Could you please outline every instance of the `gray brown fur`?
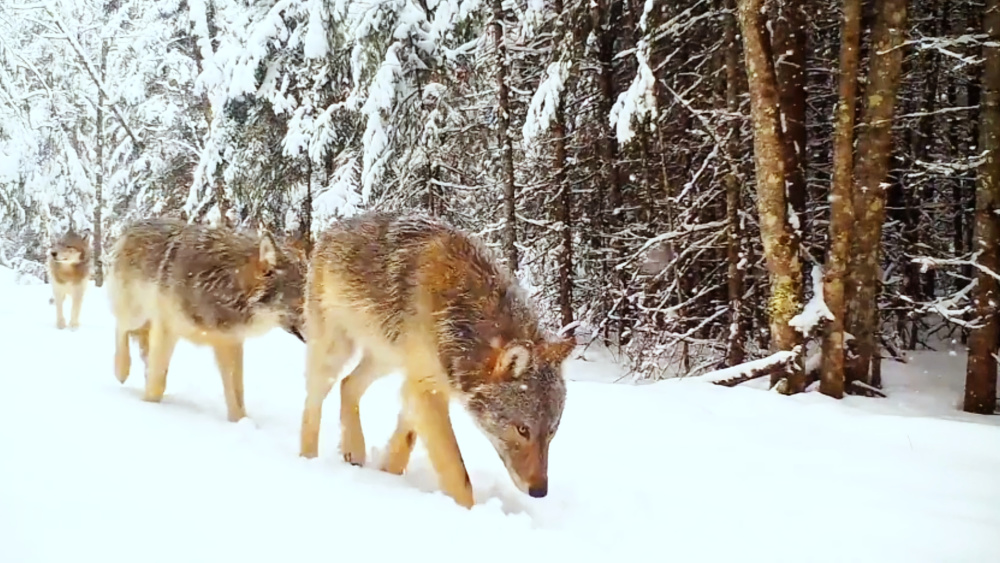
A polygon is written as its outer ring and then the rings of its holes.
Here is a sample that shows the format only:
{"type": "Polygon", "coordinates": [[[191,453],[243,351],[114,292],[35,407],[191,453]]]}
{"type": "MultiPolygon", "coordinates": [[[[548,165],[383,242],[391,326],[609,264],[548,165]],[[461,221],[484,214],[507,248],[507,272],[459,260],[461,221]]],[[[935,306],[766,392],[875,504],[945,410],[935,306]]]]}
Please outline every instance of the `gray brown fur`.
{"type": "Polygon", "coordinates": [[[50,302],[56,306],[56,327],[62,329],[66,327],[63,309],[65,299],[68,295],[71,299],[70,329],[75,329],[79,324],[79,316],[83,298],[92,270],[92,254],[90,232],[80,234],[70,230],[54,241],[51,245],[47,261],[47,267],[49,278],[53,291],[53,296],[50,302]]]}
{"type": "Polygon", "coordinates": [[[466,407],[481,430],[489,437],[518,487],[534,496],[546,495],[548,445],[559,426],[566,393],[560,366],[574,345],[571,341],[551,339],[540,330],[537,314],[513,278],[480,243],[455,228],[421,215],[371,213],[336,223],[321,235],[313,254],[307,288],[307,345],[309,349],[309,396],[303,421],[302,455],[314,456],[320,402],[329,390],[331,373],[339,370],[349,354],[342,341],[361,346],[366,352],[361,364],[342,383],[342,451],[349,461],[363,464],[364,442],[355,413],[357,400],[371,382],[392,369],[403,367],[408,375],[404,390],[404,408],[383,469],[397,473],[406,466],[414,432],[439,444],[426,444],[445,491],[465,506],[471,503],[471,490],[447,417],[447,408],[434,396],[454,397],[466,407]]]}
{"type": "Polygon", "coordinates": [[[269,234],[258,236],[225,228],[218,228],[160,217],[130,224],[120,236],[112,252],[108,291],[117,324],[116,349],[116,376],[124,383],[129,373],[128,340],[130,336],[138,340],[143,358],[147,365],[146,400],[159,401],[165,388],[166,371],[173,348],[179,338],[214,348],[225,388],[230,420],[237,420],[243,416],[242,367],[243,341],[279,326],[301,338],[305,257],[281,248],[269,234]]]}

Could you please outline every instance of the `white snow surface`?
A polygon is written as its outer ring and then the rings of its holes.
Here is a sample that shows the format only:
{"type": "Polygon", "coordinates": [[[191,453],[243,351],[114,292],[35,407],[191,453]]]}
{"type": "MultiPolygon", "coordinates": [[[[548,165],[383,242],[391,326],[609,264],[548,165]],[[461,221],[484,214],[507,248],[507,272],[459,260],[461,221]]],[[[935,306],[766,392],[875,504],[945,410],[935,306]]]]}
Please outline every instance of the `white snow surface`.
{"type": "MultiPolygon", "coordinates": [[[[593,357],[568,362],[568,397],[562,424],[551,446],[549,497],[534,500],[517,491],[487,440],[457,405],[451,412],[478,503],[470,512],[440,493],[423,447],[419,443],[406,476],[398,477],[344,463],[337,452],[339,400],[336,388],[325,404],[319,459],[297,457],[303,390],[304,345],[280,330],[247,342],[245,386],[249,420],[227,423],[220,379],[210,351],[182,342],[176,349],[163,403],[143,403],[141,362],[133,351],[133,376],[121,386],[112,375],[113,324],[102,289],[87,292],[78,331],[56,331],[48,286],[19,286],[0,275],[0,340],[4,359],[0,373],[0,559],[3,563],[221,561],[259,562],[331,560],[538,561],[709,561],[996,562],[1000,556],[1000,418],[966,415],[957,410],[964,376],[962,355],[916,354],[912,364],[885,363],[886,399],[847,398],[839,403],[814,392],[787,398],[749,385],[729,389],[698,381],[675,380],[646,385],[610,384],[620,369],[593,357]]],[[[362,401],[362,421],[375,459],[397,421],[399,376],[377,382],[362,401]]]]}

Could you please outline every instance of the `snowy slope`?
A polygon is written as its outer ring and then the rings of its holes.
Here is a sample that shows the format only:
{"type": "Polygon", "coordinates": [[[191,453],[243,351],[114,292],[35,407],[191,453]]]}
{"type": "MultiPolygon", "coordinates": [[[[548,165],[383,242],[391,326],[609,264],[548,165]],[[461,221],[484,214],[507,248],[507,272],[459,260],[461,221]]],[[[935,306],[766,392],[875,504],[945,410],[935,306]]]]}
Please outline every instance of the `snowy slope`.
{"type": "MultiPolygon", "coordinates": [[[[600,382],[598,364],[575,361],[567,371],[589,381],[571,381],[563,423],[551,447],[549,498],[532,500],[515,489],[493,450],[460,409],[452,409],[457,432],[479,504],[469,512],[439,493],[426,454],[419,446],[407,475],[396,477],[344,464],[337,453],[337,392],[327,399],[319,459],[307,461],[296,457],[303,394],[303,344],[278,330],[247,345],[246,402],[251,421],[227,424],[220,380],[209,350],[179,344],[162,404],[141,402],[141,369],[135,353],[132,378],[123,387],[112,377],[112,324],[103,290],[88,292],[78,332],[56,331],[47,286],[12,285],[8,279],[0,294],[0,562],[237,562],[399,560],[468,561],[711,561],[994,562],[1000,560],[1000,430],[993,418],[965,416],[950,409],[954,396],[924,401],[898,367],[886,368],[891,400],[850,398],[839,404],[814,393],[788,398],[752,388],[726,389],[689,380],[638,386],[600,382]]],[[[395,424],[399,379],[377,382],[361,403],[369,449],[381,448],[395,424]]],[[[954,375],[916,373],[926,391],[960,392],[962,373],[956,359],[942,355],[930,368],[948,368],[954,375]]]]}

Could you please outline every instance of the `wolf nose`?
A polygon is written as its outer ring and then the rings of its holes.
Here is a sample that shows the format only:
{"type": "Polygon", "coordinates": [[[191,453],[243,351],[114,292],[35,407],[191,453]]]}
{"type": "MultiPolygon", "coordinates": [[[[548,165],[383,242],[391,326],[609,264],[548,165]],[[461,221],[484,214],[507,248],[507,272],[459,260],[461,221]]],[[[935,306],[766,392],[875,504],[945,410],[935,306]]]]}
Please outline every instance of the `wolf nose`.
{"type": "Polygon", "coordinates": [[[51,251],[50,254],[52,258],[56,258],[57,256],[57,252],[55,251],[51,251]]]}
{"type": "Polygon", "coordinates": [[[529,488],[528,493],[530,497],[537,498],[544,498],[547,494],[547,484],[542,484],[542,485],[534,487],[529,488]]]}

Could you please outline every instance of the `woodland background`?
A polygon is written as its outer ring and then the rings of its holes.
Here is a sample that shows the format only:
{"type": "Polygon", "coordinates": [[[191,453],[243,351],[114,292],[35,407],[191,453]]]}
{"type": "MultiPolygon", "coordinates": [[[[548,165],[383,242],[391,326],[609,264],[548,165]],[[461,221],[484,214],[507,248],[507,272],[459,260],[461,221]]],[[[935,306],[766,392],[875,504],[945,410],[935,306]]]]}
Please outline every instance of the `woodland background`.
{"type": "Polygon", "coordinates": [[[759,358],[727,384],[767,374],[780,392],[795,393],[818,381],[822,393],[880,393],[879,360],[952,340],[970,345],[965,410],[990,414],[996,410],[997,282],[1000,243],[995,202],[1000,201],[1000,1],[996,0],[586,0],[5,0],[0,11],[0,264],[43,278],[47,241],[67,228],[92,229],[97,265],[123,225],[139,217],[162,215],[264,228],[291,236],[306,247],[327,222],[363,209],[421,208],[487,239],[541,301],[549,327],[575,333],[582,343],[609,345],[636,379],[697,375],[759,358]]]}

